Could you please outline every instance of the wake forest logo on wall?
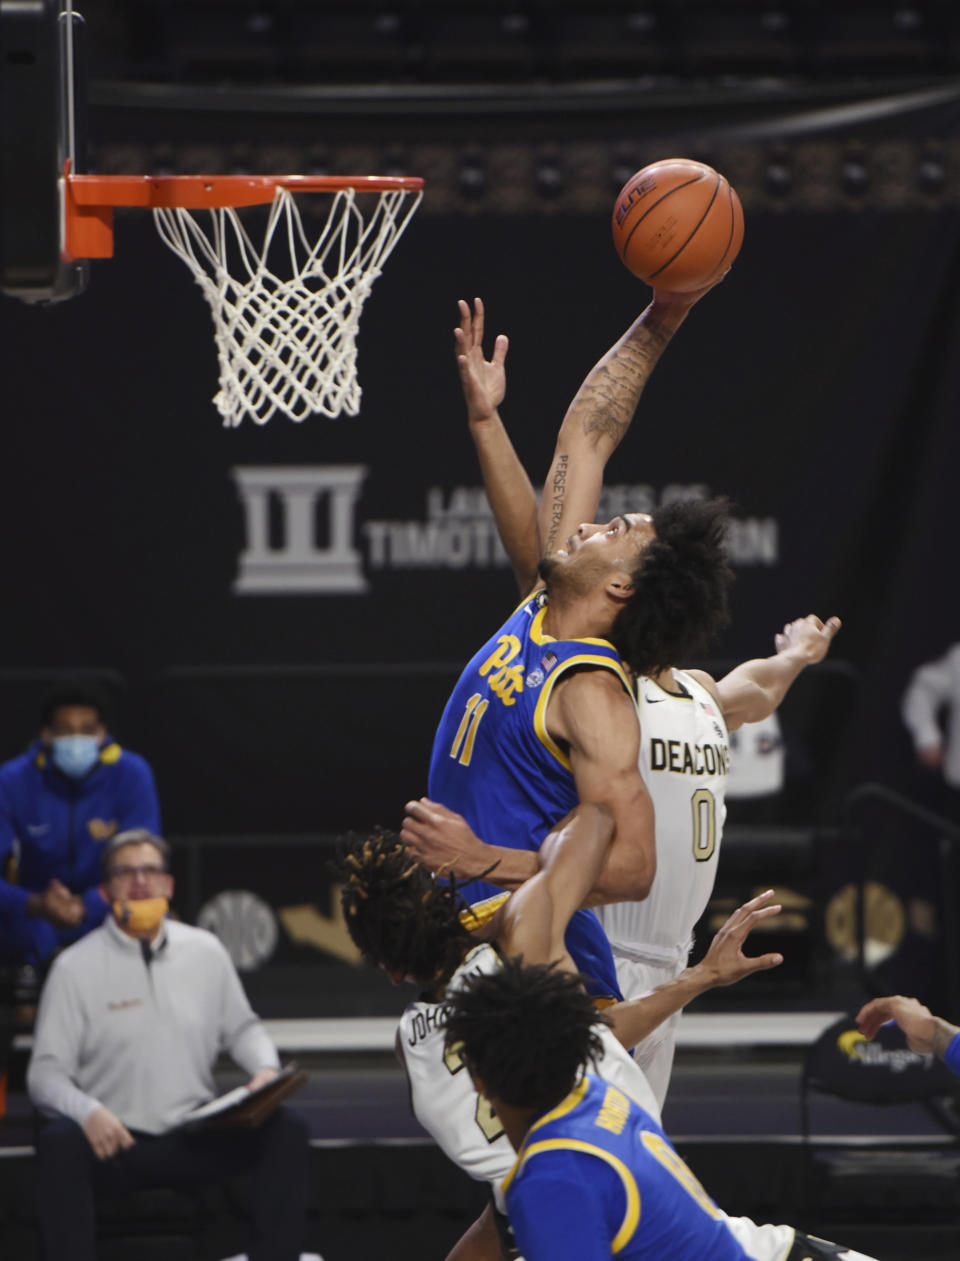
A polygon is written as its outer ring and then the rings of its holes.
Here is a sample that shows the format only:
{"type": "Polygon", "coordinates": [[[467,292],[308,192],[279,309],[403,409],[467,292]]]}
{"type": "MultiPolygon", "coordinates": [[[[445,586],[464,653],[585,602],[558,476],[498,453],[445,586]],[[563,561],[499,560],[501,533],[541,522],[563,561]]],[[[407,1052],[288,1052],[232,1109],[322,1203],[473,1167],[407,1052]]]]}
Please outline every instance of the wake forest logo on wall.
{"type": "MultiPolygon", "coordinates": [[[[377,571],[490,569],[509,566],[483,491],[479,486],[427,489],[424,519],[362,520],[357,507],[369,468],[358,465],[236,467],[232,472],[245,511],[246,543],[232,591],[242,595],[313,594],[322,595],[366,594],[377,571]]],[[[622,512],[644,512],[681,498],[705,498],[711,491],[704,485],[671,484],[661,488],[642,484],[607,486],[602,495],[597,518],[605,521],[622,512]]],[[[730,523],[729,556],[734,566],[776,566],[779,562],[779,536],[776,518],[739,518],[730,523]]]]}

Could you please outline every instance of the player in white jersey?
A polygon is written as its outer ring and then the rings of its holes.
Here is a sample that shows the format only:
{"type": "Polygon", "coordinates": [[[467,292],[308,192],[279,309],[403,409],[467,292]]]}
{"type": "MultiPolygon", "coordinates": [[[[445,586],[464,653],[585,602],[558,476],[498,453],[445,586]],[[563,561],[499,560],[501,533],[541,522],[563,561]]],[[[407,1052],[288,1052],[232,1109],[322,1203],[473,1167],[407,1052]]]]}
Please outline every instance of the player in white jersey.
{"type": "MultiPolygon", "coordinates": [[[[728,731],[771,714],[802,666],[823,658],[840,623],[809,617],[790,623],[776,639],[778,651],[773,657],[745,662],[716,682],[706,672],[669,669],[652,678],[641,678],[635,683],[641,728],[640,769],[654,805],[657,877],[646,901],[612,904],[596,908],[613,950],[619,984],[625,997],[637,997],[677,976],[687,964],[694,928],[707,906],[715,883],[726,811],[725,792],[729,769],[728,731]]],[[[662,1109],[669,1083],[680,1016],[678,1011],[634,1050],[662,1109]]]]}
{"type": "MultiPolygon", "coordinates": [[[[613,950],[618,980],[626,998],[641,995],[678,975],[686,966],[692,943],[692,931],[708,904],[714,886],[726,809],[724,793],[729,764],[728,733],[715,696],[691,673],[673,669],[670,680],[638,679],[636,688],[641,730],[640,768],[654,804],[657,875],[647,900],[598,906],[597,911],[613,950]]],[[[676,1012],[648,1036],[635,1052],[661,1108],[666,1097],[680,1012],[676,1012]]]]}
{"type": "MultiPolygon", "coordinates": [[[[650,677],[636,680],[642,744],[639,766],[654,805],[657,873],[647,900],[596,908],[613,947],[619,983],[625,998],[640,996],[684,971],[696,924],[713,890],[725,814],[724,790],[729,766],[728,732],[772,714],[803,667],[822,659],[841,623],[810,616],[788,624],[775,640],[775,655],[743,663],[718,682],[702,671],[679,671],[668,660],[650,677]]],[[[470,423],[491,505],[520,589],[525,594],[534,582],[540,558],[581,519],[594,515],[606,463],[629,426],[642,389],[663,349],[698,295],[655,294],[654,301],[613,349],[589,373],[564,417],[539,514],[532,489],[496,410],[505,395],[506,338],[498,336],[491,361],[483,356],[484,311],[478,298],[472,310],[462,301],[457,339],[458,362],[470,423]]],[[[655,539],[644,566],[661,565],[656,582],[669,600],[675,591],[678,609],[696,593],[704,593],[703,640],[689,639],[686,656],[701,650],[708,632],[725,618],[715,585],[701,581],[701,567],[714,562],[692,546],[678,557],[660,558],[655,539]]],[[[444,823],[408,839],[418,857],[433,868],[447,863],[461,880],[512,856],[444,823]]],[[[678,1012],[635,1051],[662,1106],[672,1066],[678,1012]]],[[[603,527],[580,524],[575,531],[582,538],[603,527]]],[[[424,802],[410,805],[412,814],[425,810],[424,802]]],[[[495,884],[500,878],[495,869],[487,878],[495,884]]]]}

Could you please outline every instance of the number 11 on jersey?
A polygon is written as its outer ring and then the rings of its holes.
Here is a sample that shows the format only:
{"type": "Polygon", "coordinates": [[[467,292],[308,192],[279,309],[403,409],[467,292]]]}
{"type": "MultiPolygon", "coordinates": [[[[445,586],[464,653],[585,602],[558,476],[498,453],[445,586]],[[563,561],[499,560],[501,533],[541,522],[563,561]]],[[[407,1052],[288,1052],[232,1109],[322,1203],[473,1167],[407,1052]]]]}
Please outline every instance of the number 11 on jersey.
{"type": "Polygon", "coordinates": [[[469,766],[472,756],[477,729],[481,719],[489,705],[489,701],[481,698],[479,693],[475,693],[467,700],[464,713],[451,747],[449,756],[460,761],[462,765],[469,766]]]}

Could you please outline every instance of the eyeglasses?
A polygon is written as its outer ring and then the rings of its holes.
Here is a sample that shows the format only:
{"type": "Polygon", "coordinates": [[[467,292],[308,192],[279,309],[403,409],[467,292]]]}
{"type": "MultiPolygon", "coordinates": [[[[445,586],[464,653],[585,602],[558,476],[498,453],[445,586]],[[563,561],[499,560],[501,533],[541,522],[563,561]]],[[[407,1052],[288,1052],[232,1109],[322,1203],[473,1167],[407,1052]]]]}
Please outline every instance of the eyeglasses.
{"type": "Polygon", "coordinates": [[[119,865],[112,868],[108,874],[110,878],[127,879],[132,879],[138,876],[149,879],[167,874],[162,866],[153,864],[136,866],[128,865],[119,865]]]}

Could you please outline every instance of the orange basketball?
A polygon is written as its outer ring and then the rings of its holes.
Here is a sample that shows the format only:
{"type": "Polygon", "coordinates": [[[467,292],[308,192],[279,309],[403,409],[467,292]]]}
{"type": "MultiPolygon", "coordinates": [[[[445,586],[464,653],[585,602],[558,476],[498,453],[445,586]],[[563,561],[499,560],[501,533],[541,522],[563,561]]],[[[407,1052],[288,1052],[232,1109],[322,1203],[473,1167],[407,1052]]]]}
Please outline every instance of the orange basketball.
{"type": "Polygon", "coordinates": [[[612,221],[613,239],[620,258],[628,269],[651,286],[668,291],[687,292],[701,288],[725,273],[736,257],[743,241],[744,221],[740,199],[725,177],[708,165],[691,160],[675,158],[652,163],[634,174],[622,188],[615,202],[612,221]]]}

